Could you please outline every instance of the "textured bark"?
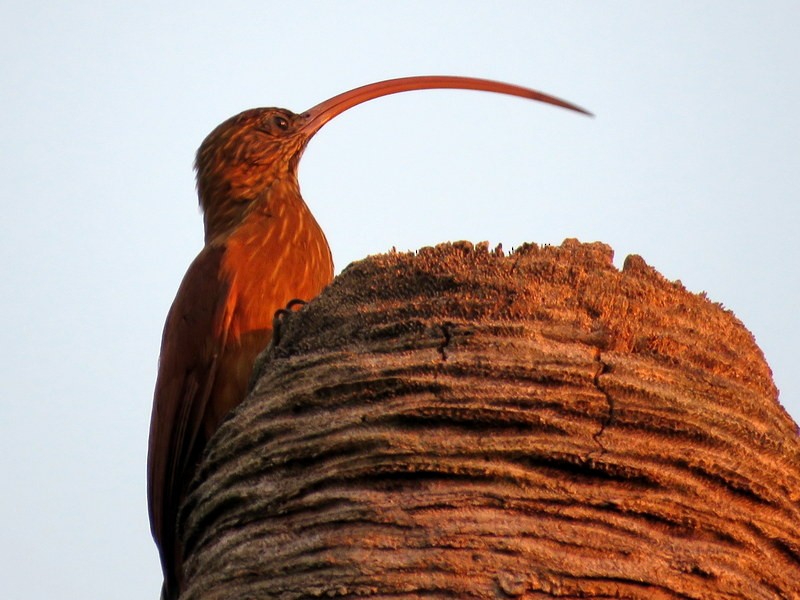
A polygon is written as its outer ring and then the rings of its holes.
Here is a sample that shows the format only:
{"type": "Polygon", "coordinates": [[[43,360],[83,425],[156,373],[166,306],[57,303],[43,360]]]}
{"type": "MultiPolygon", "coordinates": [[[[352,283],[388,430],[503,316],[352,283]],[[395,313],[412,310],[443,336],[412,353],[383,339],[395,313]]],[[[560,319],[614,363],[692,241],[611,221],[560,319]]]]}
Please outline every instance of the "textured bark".
{"type": "Polygon", "coordinates": [[[350,266],[317,300],[284,321],[280,342],[268,351],[252,394],[213,438],[179,523],[186,546],[188,588],[182,599],[354,597],[397,598],[800,598],[800,444],[797,428],[779,404],[768,366],[749,332],[728,310],[665,279],[634,255],[616,270],[608,246],[567,241],[560,247],[526,246],[509,255],[464,243],[372,257],[350,266]]]}

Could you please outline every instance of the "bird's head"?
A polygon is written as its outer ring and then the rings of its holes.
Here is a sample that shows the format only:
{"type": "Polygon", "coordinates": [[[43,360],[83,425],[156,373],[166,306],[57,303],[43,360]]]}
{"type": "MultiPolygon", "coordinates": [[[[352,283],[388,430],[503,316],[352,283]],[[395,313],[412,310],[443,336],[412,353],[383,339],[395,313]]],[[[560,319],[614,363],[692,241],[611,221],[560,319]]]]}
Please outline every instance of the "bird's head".
{"type": "Polygon", "coordinates": [[[352,107],[378,97],[406,91],[441,88],[472,89],[513,95],[540,101],[587,114],[583,109],[560,99],[524,87],[482,79],[451,76],[420,76],[388,80],[363,86],[335,96],[300,114],[278,108],[259,108],[247,110],[223,122],[208,135],[198,150],[196,162],[198,194],[206,225],[206,241],[239,223],[250,205],[261,197],[276,181],[289,179],[296,183],[297,165],[308,142],[320,128],[333,118],[352,107]]]}
{"type": "Polygon", "coordinates": [[[295,176],[297,163],[310,136],[303,129],[304,119],[288,110],[277,108],[256,108],[244,111],[220,124],[203,141],[196,155],[197,186],[200,205],[204,213],[207,242],[215,235],[237,224],[250,206],[277,180],[295,176]]]}

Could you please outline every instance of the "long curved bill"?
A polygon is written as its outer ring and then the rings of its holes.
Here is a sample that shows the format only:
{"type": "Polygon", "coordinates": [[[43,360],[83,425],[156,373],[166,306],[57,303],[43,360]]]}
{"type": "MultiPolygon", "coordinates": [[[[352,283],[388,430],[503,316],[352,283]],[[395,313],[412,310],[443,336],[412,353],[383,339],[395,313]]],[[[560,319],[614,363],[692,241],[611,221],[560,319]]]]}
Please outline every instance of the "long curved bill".
{"type": "Polygon", "coordinates": [[[329,121],[343,112],[357,105],[376,98],[396,93],[426,89],[463,89],[485,91],[517,96],[550,104],[592,116],[588,111],[571,103],[538,91],[511,84],[483,79],[453,76],[416,76],[382,81],[359,87],[335,96],[311,108],[302,115],[308,119],[301,129],[310,138],[329,121]]]}

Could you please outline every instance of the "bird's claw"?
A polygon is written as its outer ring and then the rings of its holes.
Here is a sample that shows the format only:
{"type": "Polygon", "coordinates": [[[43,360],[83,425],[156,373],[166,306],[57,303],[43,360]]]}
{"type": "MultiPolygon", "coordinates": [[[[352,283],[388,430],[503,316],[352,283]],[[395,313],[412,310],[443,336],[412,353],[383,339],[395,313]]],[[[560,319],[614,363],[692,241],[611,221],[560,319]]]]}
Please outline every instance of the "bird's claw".
{"type": "Polygon", "coordinates": [[[273,326],[272,343],[274,347],[280,342],[281,332],[281,328],[284,317],[296,310],[296,307],[302,307],[308,303],[304,300],[295,298],[289,301],[285,307],[276,311],[273,317],[273,326]]]}

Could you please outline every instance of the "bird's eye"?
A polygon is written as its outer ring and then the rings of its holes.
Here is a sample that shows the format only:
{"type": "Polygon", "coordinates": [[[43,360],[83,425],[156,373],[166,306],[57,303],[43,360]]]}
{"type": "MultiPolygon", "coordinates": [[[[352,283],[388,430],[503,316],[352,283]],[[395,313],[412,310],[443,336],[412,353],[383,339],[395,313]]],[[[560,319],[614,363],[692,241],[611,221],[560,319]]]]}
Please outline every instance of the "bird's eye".
{"type": "Polygon", "coordinates": [[[288,130],[289,126],[288,120],[284,117],[280,115],[275,115],[273,118],[273,124],[279,129],[284,131],[288,130]]]}

